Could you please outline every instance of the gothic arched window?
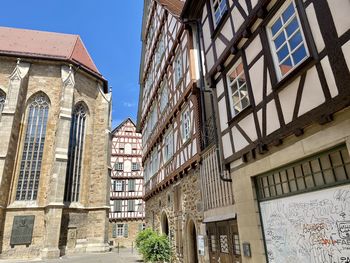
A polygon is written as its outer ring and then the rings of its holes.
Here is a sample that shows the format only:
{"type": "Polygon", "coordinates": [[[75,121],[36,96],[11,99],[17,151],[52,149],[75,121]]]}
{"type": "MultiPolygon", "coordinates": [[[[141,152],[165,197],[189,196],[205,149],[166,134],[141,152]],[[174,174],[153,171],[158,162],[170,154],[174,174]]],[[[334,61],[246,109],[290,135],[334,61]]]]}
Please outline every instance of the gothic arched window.
{"type": "Polygon", "coordinates": [[[5,93],[0,90],[0,121],[1,119],[1,115],[4,108],[5,101],[6,97],[5,93]]]}
{"type": "Polygon", "coordinates": [[[85,126],[86,122],[87,110],[84,104],[80,103],[75,106],[73,113],[70,134],[69,150],[68,155],[68,161],[66,181],[65,194],[65,201],[73,202],[77,202],[79,199],[80,182],[82,166],[83,154],[83,149],[85,133],[85,126]]]}
{"type": "Polygon", "coordinates": [[[16,194],[16,200],[36,200],[37,197],[41,168],[45,139],[49,108],[49,100],[45,95],[39,94],[33,98],[32,102],[28,105],[28,115],[22,155],[22,159],[20,165],[19,176],[16,194]]]}

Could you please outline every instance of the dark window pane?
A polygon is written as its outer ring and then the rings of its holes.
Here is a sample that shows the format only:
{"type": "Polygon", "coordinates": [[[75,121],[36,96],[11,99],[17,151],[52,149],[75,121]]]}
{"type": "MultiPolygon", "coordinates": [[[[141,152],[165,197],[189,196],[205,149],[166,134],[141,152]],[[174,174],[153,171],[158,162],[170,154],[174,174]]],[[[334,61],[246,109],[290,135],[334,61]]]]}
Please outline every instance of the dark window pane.
{"type": "Polygon", "coordinates": [[[289,18],[292,17],[295,12],[294,6],[292,1],[289,6],[287,8],[283,13],[282,15],[284,23],[287,21],[288,21],[289,18]]]}
{"type": "Polygon", "coordinates": [[[307,55],[306,50],[304,44],[302,44],[293,54],[294,63],[297,64],[304,59],[307,55]]]}
{"type": "Polygon", "coordinates": [[[302,36],[300,31],[298,31],[289,41],[290,46],[291,50],[293,50],[303,41],[302,36]]]}
{"type": "Polygon", "coordinates": [[[287,45],[286,43],[277,53],[278,58],[280,62],[288,56],[289,52],[287,45]]]}
{"type": "Polygon", "coordinates": [[[296,17],[289,23],[289,24],[286,28],[287,35],[288,37],[292,35],[299,27],[299,24],[296,17]]]}
{"type": "Polygon", "coordinates": [[[285,40],[285,36],[284,32],[281,32],[274,41],[276,49],[276,50],[280,48],[279,47],[283,44],[284,44],[284,43],[286,39],[285,40]]]}
{"type": "Polygon", "coordinates": [[[271,29],[273,37],[282,27],[282,23],[280,18],[272,25],[271,29]]]}

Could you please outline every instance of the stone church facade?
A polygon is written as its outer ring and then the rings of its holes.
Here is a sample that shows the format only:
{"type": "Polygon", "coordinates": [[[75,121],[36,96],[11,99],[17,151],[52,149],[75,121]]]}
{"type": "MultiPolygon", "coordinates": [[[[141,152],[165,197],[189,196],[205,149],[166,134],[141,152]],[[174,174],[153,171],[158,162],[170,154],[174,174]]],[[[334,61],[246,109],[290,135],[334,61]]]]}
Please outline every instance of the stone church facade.
{"type": "Polygon", "coordinates": [[[79,36],[0,27],[0,104],[0,258],[28,258],[32,257],[53,258],[69,253],[108,250],[108,227],[109,197],[107,191],[100,191],[109,187],[109,157],[110,99],[106,81],[95,66],[79,36]]]}

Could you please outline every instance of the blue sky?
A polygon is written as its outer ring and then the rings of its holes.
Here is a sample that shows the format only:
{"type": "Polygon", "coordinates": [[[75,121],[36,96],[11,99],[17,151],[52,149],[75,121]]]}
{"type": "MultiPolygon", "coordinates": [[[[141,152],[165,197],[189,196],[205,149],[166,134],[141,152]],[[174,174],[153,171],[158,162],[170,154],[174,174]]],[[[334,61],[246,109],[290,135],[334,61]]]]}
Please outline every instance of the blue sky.
{"type": "Polygon", "coordinates": [[[136,120],[139,89],[138,81],[139,79],[139,68],[141,45],[141,24],[143,4],[143,0],[99,0],[20,0],[18,1],[2,1],[1,6],[0,26],[4,26],[49,31],[75,34],[79,34],[93,59],[99,70],[105,77],[109,81],[109,85],[113,87],[113,127],[114,127],[129,116],[136,120]]]}

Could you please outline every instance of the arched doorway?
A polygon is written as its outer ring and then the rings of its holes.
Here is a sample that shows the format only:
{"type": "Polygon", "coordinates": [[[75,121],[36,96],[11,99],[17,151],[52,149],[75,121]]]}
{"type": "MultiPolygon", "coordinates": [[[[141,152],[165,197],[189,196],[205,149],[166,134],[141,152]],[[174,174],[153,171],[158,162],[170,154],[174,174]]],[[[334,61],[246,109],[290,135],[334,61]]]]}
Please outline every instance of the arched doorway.
{"type": "Polygon", "coordinates": [[[195,225],[192,219],[188,223],[187,229],[188,255],[188,262],[191,263],[198,263],[197,238],[197,233],[195,225]]]}
{"type": "Polygon", "coordinates": [[[169,236],[169,224],[167,216],[165,212],[163,212],[161,219],[161,227],[162,233],[168,236],[169,236]]]}

